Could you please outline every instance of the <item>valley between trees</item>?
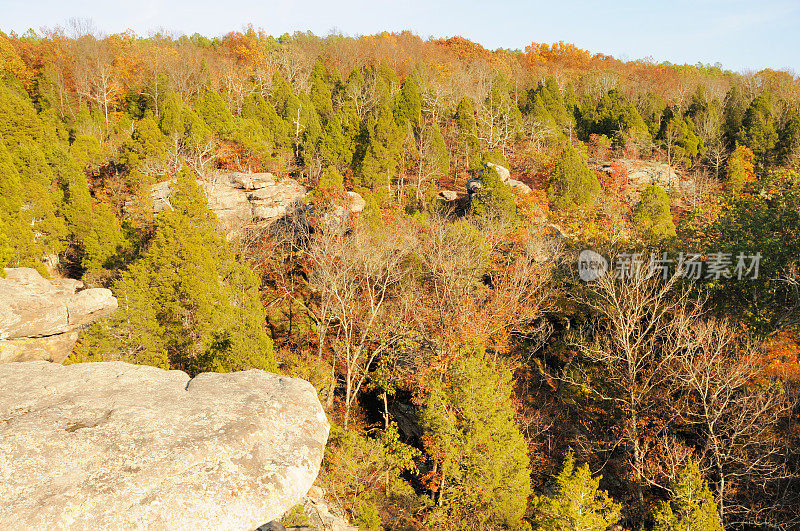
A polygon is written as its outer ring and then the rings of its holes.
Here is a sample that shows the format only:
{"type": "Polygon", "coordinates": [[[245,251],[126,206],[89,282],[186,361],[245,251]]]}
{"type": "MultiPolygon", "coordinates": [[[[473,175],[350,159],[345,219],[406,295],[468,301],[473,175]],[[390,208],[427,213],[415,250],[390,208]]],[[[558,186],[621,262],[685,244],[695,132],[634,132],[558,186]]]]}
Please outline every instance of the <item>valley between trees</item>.
{"type": "MultiPolygon", "coordinates": [[[[70,27],[0,37],[0,267],[26,267],[112,289],[120,310],[84,331],[66,363],[118,360],[198,373],[261,369],[304,378],[313,384],[333,426],[318,484],[355,525],[365,529],[653,529],[657,530],[796,529],[800,526],[799,334],[800,314],[800,79],[784,71],[734,73],[716,65],[679,65],[620,60],[563,43],[490,51],[461,37],[426,41],[408,32],[352,37],[298,33],[274,38],[252,28],[220,37],[118,34],[102,36],[75,20],[70,27]],[[301,183],[310,193],[277,221],[246,223],[224,234],[202,188],[227,172],[266,172],[301,183]],[[582,281],[578,256],[592,249],[617,273],[582,281]],[[154,214],[152,186],[169,180],[171,209],[154,214]],[[364,210],[352,212],[353,191],[364,198],[364,210]]],[[[301,509],[284,517],[285,525],[304,523],[301,509]]]]}

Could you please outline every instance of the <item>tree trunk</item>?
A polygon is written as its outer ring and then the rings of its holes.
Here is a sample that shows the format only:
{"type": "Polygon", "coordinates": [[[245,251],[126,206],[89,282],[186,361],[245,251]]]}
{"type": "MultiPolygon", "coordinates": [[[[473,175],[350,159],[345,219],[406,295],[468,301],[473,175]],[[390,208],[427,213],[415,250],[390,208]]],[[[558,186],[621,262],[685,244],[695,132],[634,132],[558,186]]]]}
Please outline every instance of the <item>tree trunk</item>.
{"type": "Polygon", "coordinates": [[[384,423],[385,429],[388,429],[389,424],[388,401],[387,397],[387,393],[385,390],[382,395],[383,402],[384,408],[384,423]]]}

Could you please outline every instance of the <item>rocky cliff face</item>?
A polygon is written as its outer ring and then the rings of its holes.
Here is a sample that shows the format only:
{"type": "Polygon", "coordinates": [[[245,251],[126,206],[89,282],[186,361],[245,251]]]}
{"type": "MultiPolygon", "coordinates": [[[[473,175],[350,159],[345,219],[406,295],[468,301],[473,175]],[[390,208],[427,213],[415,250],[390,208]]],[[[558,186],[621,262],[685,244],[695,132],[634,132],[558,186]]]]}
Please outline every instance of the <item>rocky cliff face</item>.
{"type": "MultiPolygon", "coordinates": [[[[306,193],[306,189],[296,181],[290,178],[279,178],[270,173],[232,173],[214,174],[211,178],[199,181],[205,192],[209,203],[209,207],[218,217],[221,229],[227,233],[232,234],[239,228],[255,222],[276,219],[292,211],[306,193]]],[[[155,184],[152,188],[153,209],[156,214],[171,208],[169,201],[171,180],[155,184]]]]}
{"type": "Polygon", "coordinates": [[[319,471],[330,425],[310,383],[255,370],[225,374],[206,373],[190,379],[185,373],[117,362],[58,365],[42,361],[0,365],[0,499],[0,528],[9,530],[52,529],[191,529],[250,530],[276,519],[304,498],[319,471]]]}
{"type": "Polygon", "coordinates": [[[45,280],[36,270],[28,268],[5,268],[6,278],[0,278],[0,363],[16,361],[39,360],[62,362],[71,351],[78,336],[78,329],[114,311],[117,307],[117,302],[110,290],[102,288],[85,289],[82,282],[70,279],[45,280]]]}
{"type": "MultiPolygon", "coordinates": [[[[625,200],[632,205],[636,204],[641,198],[642,191],[651,184],[657,185],[669,193],[674,191],[676,203],[680,204],[681,200],[694,194],[696,184],[694,178],[683,178],[670,166],[665,163],[649,160],[617,159],[616,163],[623,167],[626,173],[624,185],[625,200]]],[[[613,166],[609,163],[602,166],[601,171],[609,173],[613,170],[613,166]]]]}
{"type": "Polygon", "coordinates": [[[466,183],[466,188],[468,193],[472,194],[482,187],[481,179],[485,169],[493,169],[496,171],[502,182],[506,183],[519,193],[526,195],[531,193],[532,189],[527,185],[521,181],[512,179],[509,169],[491,162],[484,163],[484,168],[478,171],[478,176],[471,179],[466,183]]]}

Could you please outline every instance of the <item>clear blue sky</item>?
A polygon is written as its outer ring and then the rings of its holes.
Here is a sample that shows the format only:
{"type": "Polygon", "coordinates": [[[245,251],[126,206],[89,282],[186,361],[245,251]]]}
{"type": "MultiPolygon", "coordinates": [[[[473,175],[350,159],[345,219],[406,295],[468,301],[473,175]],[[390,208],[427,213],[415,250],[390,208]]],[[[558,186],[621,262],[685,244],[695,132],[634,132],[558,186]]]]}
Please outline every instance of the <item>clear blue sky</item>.
{"type": "Polygon", "coordinates": [[[718,62],[733,70],[772,68],[790,69],[800,74],[800,0],[547,0],[486,0],[482,1],[464,0],[260,0],[0,0],[0,30],[19,32],[64,24],[71,17],[91,18],[99,30],[111,33],[132,29],[142,35],[159,28],[191,34],[197,32],[213,37],[251,24],[273,35],[304,29],[325,36],[332,29],[351,35],[408,29],[423,37],[460,35],[491,48],[522,48],[531,42],[552,42],[564,40],[595,52],[607,53],[623,59],[651,57],[657,61],[667,60],[677,63],[718,62]]]}

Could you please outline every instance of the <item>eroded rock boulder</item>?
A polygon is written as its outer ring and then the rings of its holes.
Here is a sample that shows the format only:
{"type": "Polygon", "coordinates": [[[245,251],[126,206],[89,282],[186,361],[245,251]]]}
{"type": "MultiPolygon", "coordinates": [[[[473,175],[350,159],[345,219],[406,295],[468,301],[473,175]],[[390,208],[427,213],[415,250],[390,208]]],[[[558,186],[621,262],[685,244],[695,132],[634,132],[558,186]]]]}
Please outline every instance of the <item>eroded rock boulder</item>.
{"type": "Polygon", "coordinates": [[[482,180],[485,169],[494,169],[502,181],[510,186],[516,191],[522,194],[528,195],[533,191],[529,186],[521,181],[511,178],[509,169],[491,162],[484,162],[484,169],[479,170],[478,176],[468,180],[466,184],[467,192],[471,194],[475,192],[483,186],[482,180]]]}
{"type": "Polygon", "coordinates": [[[445,202],[450,202],[458,200],[458,192],[451,190],[441,190],[438,195],[438,199],[445,202]]]}
{"type": "Polygon", "coordinates": [[[0,278],[0,363],[18,361],[43,360],[61,363],[71,351],[77,338],[77,330],[114,311],[117,307],[117,302],[110,290],[103,288],[83,289],[84,283],[71,279],[46,280],[36,270],[29,268],[5,268],[6,278],[0,278]]]}
{"type": "MultiPolygon", "coordinates": [[[[244,225],[261,221],[273,221],[292,211],[306,194],[306,189],[292,178],[280,178],[271,173],[248,173],[233,172],[216,174],[199,181],[206,194],[210,209],[215,213],[220,223],[220,228],[229,233],[244,225]]],[[[156,183],[150,190],[155,214],[171,209],[170,201],[172,180],[156,183]]]]}
{"type": "Polygon", "coordinates": [[[352,191],[345,192],[347,199],[347,210],[352,213],[358,213],[363,211],[366,205],[366,201],[359,193],[352,191]]]}
{"type": "Polygon", "coordinates": [[[505,182],[514,189],[514,190],[526,195],[530,194],[533,191],[530,187],[521,181],[513,179],[509,179],[505,182]]]}
{"type": "Polygon", "coordinates": [[[191,529],[250,530],[278,518],[305,496],[317,475],[330,428],[313,386],[302,379],[284,377],[258,370],[224,374],[206,373],[190,379],[186,373],[116,362],[75,364],[67,366],[41,362],[0,365],[0,530],[59,529],[191,529]]]}
{"type": "Polygon", "coordinates": [[[501,181],[506,182],[510,179],[510,171],[506,167],[490,162],[485,162],[485,167],[494,169],[497,173],[501,180],[501,181]]]}

